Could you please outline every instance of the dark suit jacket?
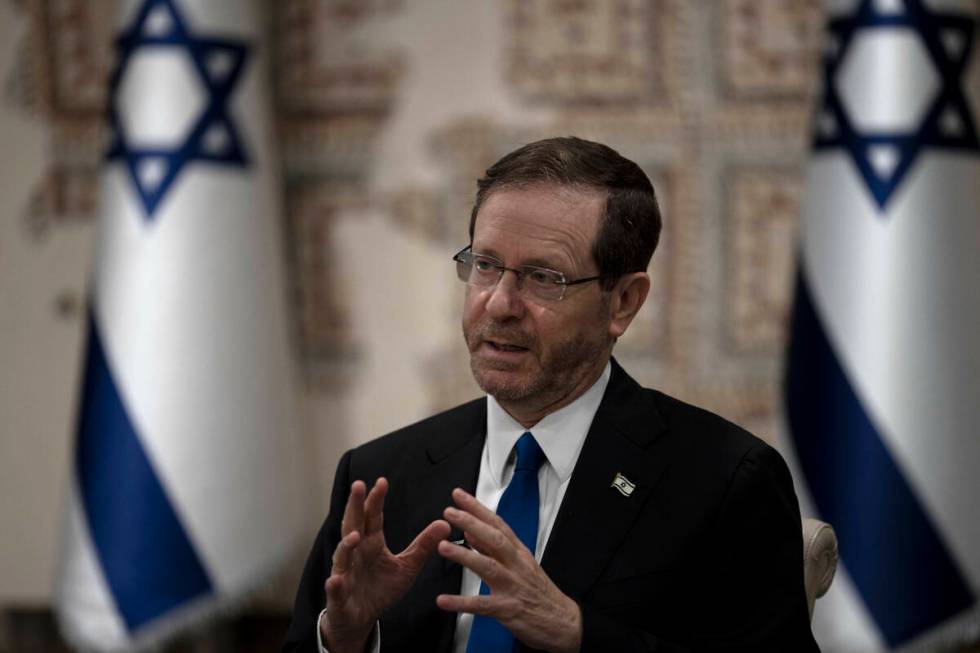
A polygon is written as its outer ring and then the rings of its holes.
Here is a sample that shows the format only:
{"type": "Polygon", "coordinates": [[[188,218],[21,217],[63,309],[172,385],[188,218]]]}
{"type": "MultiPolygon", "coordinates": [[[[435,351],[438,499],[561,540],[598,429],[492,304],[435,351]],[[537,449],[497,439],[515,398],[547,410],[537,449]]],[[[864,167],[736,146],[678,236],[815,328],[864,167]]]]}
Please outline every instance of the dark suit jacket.
{"type": "MultiPolygon", "coordinates": [[[[796,653],[819,651],[811,635],[803,585],[801,521],[789,471],[778,453],[758,438],[717,416],[635,383],[614,360],[610,382],[587,436],[541,561],[544,570],[562,591],[580,603],[583,616],[583,652],[684,651],[730,651],[796,653]],[[637,485],[628,498],[610,486],[618,472],[637,485]]],[[[324,587],[351,483],[358,478],[370,483],[383,474],[391,482],[383,524],[388,546],[398,553],[451,502],[450,491],[457,486],[474,493],[486,428],[486,399],[475,400],[348,451],[339,463],[328,515],[315,542],[300,583],[284,651],[316,651],[315,623],[324,605],[324,587]]],[[[440,611],[433,602],[438,593],[459,593],[462,569],[435,554],[427,562],[410,592],[381,617],[382,651],[450,653],[457,615],[440,611]]]]}

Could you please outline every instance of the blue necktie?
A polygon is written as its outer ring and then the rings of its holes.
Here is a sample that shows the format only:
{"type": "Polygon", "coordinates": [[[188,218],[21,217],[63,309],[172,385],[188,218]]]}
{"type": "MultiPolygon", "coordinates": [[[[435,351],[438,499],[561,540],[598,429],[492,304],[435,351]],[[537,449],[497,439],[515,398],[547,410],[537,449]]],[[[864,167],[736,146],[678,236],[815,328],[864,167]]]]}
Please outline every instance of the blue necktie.
{"type": "MultiPolygon", "coordinates": [[[[530,432],[525,432],[515,445],[517,457],[514,474],[497,507],[497,513],[511,528],[518,537],[533,554],[535,550],[538,531],[539,499],[538,471],[545,458],[544,454],[530,432]]],[[[512,653],[515,643],[513,635],[495,619],[475,614],[465,653],[512,653]]],[[[480,583],[480,595],[490,594],[490,590],[484,581],[480,583]]]]}

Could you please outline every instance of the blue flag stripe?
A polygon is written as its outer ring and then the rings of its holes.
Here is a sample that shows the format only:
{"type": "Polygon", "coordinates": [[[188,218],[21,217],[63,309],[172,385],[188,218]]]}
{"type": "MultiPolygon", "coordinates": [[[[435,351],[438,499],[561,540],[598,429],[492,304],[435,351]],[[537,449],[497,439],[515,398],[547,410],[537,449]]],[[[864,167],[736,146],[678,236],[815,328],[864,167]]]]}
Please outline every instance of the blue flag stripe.
{"type": "Polygon", "coordinates": [[[136,433],[112,377],[94,318],[90,318],[88,348],[75,461],[83,506],[95,550],[119,612],[130,632],[191,600],[213,593],[213,585],[170,502],[136,433]]]}
{"type": "Polygon", "coordinates": [[[809,293],[802,271],[798,276],[786,382],[786,397],[789,423],[799,462],[821,517],[831,523],[838,533],[842,558],[857,589],[889,647],[895,647],[971,606],[976,600],[934,525],[892,458],[850,384],[828,340],[809,293]]]}

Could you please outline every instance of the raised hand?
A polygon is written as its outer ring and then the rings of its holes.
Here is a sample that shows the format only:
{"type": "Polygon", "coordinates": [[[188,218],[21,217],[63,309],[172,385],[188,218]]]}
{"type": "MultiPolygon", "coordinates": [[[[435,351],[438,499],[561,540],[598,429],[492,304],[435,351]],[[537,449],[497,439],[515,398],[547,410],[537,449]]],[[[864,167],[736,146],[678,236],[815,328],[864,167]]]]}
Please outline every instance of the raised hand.
{"type": "Polygon", "coordinates": [[[451,528],[444,520],[437,520],[428,525],[403,552],[395,555],[387,547],[382,529],[384,500],[388,490],[387,479],[379,478],[369,493],[364,482],[356,481],[352,484],[341,527],[341,540],[334,551],[331,573],[325,584],[327,604],[326,614],[320,623],[322,642],[332,653],[361,652],[380,614],[402,596],[412,585],[423,563],[435,549],[438,542],[448,537],[451,528]]]}
{"type": "Polygon", "coordinates": [[[491,594],[473,596],[439,595],[435,603],[446,611],[474,613],[495,618],[520,640],[532,648],[556,652],[577,652],[581,644],[581,612],[577,603],[559,590],[536,561],[533,555],[501,518],[463,490],[457,488],[452,494],[458,508],[448,507],[444,514],[449,523],[462,530],[471,549],[444,541],[438,542],[438,550],[441,555],[474,571],[490,588],[491,594]]]}

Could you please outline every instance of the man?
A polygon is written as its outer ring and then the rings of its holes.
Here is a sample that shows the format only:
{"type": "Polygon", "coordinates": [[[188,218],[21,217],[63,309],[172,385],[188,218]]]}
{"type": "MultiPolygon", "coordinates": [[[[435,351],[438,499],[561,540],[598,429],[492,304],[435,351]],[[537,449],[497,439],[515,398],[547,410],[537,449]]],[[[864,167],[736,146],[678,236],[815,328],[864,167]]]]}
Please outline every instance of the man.
{"type": "Polygon", "coordinates": [[[470,224],[470,245],[455,256],[459,278],[467,283],[462,323],[474,377],[488,395],[349,451],[339,463],[329,513],[305,566],[284,651],[421,651],[485,653],[492,651],[817,651],[810,631],[803,586],[800,519],[790,477],[781,457],[761,440],[714,415],[637,385],[611,357],[613,346],[640,309],[651,285],[646,270],[658,240],[661,222],[653,188],[641,169],[606,146],[575,138],[554,138],[526,145],[498,161],[479,182],[470,224]]]}

